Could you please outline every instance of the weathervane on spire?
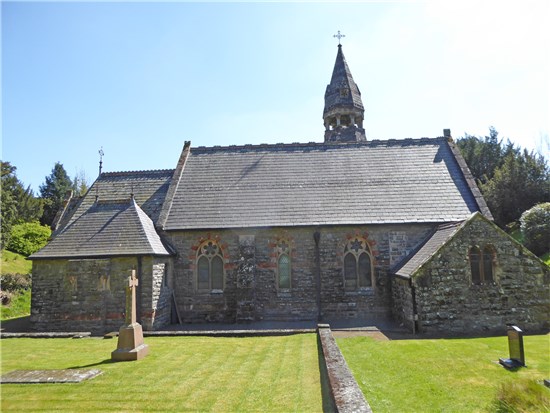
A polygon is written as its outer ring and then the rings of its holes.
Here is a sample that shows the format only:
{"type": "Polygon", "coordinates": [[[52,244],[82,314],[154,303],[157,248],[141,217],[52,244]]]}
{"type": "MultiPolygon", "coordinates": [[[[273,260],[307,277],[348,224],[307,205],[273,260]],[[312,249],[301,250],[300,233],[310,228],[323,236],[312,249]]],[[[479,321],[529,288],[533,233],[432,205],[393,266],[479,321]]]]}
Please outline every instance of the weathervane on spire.
{"type": "Polygon", "coordinates": [[[338,33],[335,35],[333,35],[334,38],[338,38],[339,43],[339,47],[341,45],[340,40],[343,37],[345,37],[345,35],[341,34],[339,30],[338,29],[338,33]]]}
{"type": "Polygon", "coordinates": [[[99,167],[99,175],[101,175],[102,171],[102,159],[104,155],[104,150],[103,152],[102,146],[98,152],[100,156],[99,167]]]}

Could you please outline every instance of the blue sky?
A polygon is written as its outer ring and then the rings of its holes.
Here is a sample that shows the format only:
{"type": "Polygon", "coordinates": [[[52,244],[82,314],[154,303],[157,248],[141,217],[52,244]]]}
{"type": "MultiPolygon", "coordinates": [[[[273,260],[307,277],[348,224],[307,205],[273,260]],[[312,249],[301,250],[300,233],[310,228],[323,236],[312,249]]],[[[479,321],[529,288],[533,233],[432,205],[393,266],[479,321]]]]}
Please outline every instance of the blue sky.
{"type": "Polygon", "coordinates": [[[450,128],[455,138],[468,134],[486,135],[491,125],[516,144],[548,154],[543,137],[548,137],[550,117],[550,3],[545,0],[509,1],[483,1],[407,2],[293,3],[87,2],[2,2],[2,158],[17,166],[18,177],[36,191],[57,160],[62,162],[71,177],[83,170],[91,182],[97,177],[99,147],[104,147],[104,171],[174,168],[185,140],[191,140],[193,146],[323,141],[323,94],[331,75],[338,43],[332,36],[341,29],[343,49],[355,81],[359,85],[366,110],[365,126],[368,139],[397,139],[441,136],[443,128],[450,128]]]}

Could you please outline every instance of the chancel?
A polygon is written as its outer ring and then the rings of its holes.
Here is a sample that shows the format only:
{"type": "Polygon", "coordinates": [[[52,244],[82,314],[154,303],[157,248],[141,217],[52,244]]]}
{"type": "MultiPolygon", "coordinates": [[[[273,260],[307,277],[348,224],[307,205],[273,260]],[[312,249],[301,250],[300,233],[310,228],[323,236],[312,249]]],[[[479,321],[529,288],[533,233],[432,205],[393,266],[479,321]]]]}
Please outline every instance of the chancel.
{"type": "MultiPolygon", "coordinates": [[[[415,332],[474,333],[498,332],[507,323],[520,325],[530,333],[547,329],[550,309],[549,267],[494,224],[492,215],[448,129],[440,137],[409,139],[369,139],[362,94],[352,75],[341,42],[344,37],[339,31],[336,58],[324,95],[323,124],[319,123],[319,141],[288,144],[262,144],[195,147],[186,141],[174,169],[107,172],[101,162],[99,176],[84,197],[68,197],[54,224],[53,240],[32,256],[33,274],[31,324],[34,330],[90,331],[100,334],[117,329],[124,320],[128,271],[136,270],[136,320],[146,330],[159,330],[172,323],[240,323],[254,321],[318,321],[349,320],[364,324],[395,323],[415,332]]],[[[155,135],[150,138],[157,145],[164,145],[155,135]]],[[[361,79],[367,85],[374,79],[361,79]]]]}

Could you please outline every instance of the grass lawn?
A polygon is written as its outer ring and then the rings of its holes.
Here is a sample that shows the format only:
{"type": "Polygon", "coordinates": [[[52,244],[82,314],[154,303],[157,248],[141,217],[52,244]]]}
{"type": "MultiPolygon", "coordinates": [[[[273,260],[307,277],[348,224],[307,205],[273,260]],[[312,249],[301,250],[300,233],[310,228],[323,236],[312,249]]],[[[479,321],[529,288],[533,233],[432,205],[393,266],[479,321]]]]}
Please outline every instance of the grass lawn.
{"type": "Polygon", "coordinates": [[[2,374],[18,369],[100,368],[104,373],[93,379],[76,384],[32,384],[28,385],[2,384],[1,412],[28,411],[82,411],[212,411],[235,412],[257,411],[268,412],[319,412],[323,410],[316,335],[312,333],[281,337],[227,338],[195,337],[149,337],[144,340],[150,346],[150,354],[141,361],[110,363],[110,352],[116,348],[117,341],[94,338],[82,339],[4,339],[0,341],[2,354],[1,367],[2,374]]]}
{"type": "Polygon", "coordinates": [[[25,259],[25,257],[19,254],[9,251],[5,250],[1,250],[0,255],[1,259],[0,264],[2,274],[29,274],[32,270],[32,262],[25,259]]]}
{"type": "Polygon", "coordinates": [[[31,290],[30,289],[19,291],[13,294],[10,304],[6,306],[1,305],[0,312],[0,320],[4,321],[15,318],[22,317],[30,315],[31,297],[31,290]]]}
{"type": "MultiPolygon", "coordinates": [[[[12,298],[10,304],[5,306],[1,305],[0,316],[0,320],[4,321],[9,319],[26,316],[30,315],[30,301],[31,293],[30,288],[27,290],[19,290],[16,292],[12,292],[12,298]]],[[[5,250],[1,250],[0,257],[0,268],[1,274],[29,274],[32,270],[32,262],[25,259],[25,257],[19,254],[5,250]]]]}
{"type": "MultiPolygon", "coordinates": [[[[338,344],[360,387],[374,412],[495,412],[493,403],[499,388],[503,383],[531,378],[541,381],[545,378],[550,378],[550,335],[524,336],[525,355],[527,367],[514,372],[508,371],[498,364],[498,357],[508,358],[508,346],[506,337],[499,337],[466,339],[410,340],[376,341],[367,337],[344,338],[337,339],[338,344]]],[[[546,406],[540,405],[535,409],[526,411],[543,412],[550,412],[550,402],[546,406]]],[[[550,401],[550,390],[541,386],[543,393],[550,401]]]]}

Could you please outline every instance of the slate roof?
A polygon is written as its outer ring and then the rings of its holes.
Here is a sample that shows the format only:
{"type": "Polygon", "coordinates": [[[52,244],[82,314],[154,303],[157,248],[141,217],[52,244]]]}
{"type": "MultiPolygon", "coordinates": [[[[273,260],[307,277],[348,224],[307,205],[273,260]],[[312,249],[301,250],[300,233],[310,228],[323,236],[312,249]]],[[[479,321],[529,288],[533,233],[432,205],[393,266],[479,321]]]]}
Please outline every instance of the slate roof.
{"type": "Polygon", "coordinates": [[[303,144],[252,145],[205,148],[191,148],[179,182],[173,183],[174,195],[167,208],[168,214],[163,226],[165,230],[244,227],[357,224],[371,224],[421,222],[439,223],[464,220],[480,208],[446,138],[424,139],[411,139],[339,144],[313,143],[303,144]]]}
{"type": "Polygon", "coordinates": [[[138,255],[170,255],[156,232],[152,221],[133,199],[128,199],[124,201],[99,201],[93,205],[83,214],[70,223],[51,241],[42,249],[29,257],[32,259],[57,258],[98,257],[138,255]]]}
{"type": "Polygon", "coordinates": [[[336,106],[340,107],[344,106],[353,107],[363,110],[364,109],[359,89],[352,76],[343,53],[341,45],[338,45],[338,51],[332,75],[330,84],[327,86],[325,94],[325,103],[324,114],[334,107],[336,106]],[[350,93],[347,95],[342,95],[339,90],[343,88],[348,89],[350,93]]]}
{"type": "Polygon", "coordinates": [[[464,222],[460,222],[456,223],[450,223],[439,225],[423,244],[420,245],[419,249],[411,254],[402,262],[397,264],[396,268],[392,271],[394,274],[403,278],[409,278],[425,263],[449,240],[462,228],[464,222]]]}
{"type": "Polygon", "coordinates": [[[73,208],[72,212],[62,219],[58,226],[58,230],[54,233],[55,236],[62,231],[68,225],[88,210],[96,202],[96,194],[100,201],[117,201],[123,199],[129,199],[132,192],[136,201],[144,212],[155,222],[158,218],[161,209],[174,171],[172,168],[165,170],[134,171],[120,172],[108,172],[102,173],[92,186],[76,208],[73,208]]]}

